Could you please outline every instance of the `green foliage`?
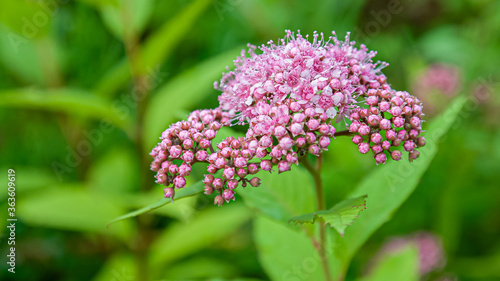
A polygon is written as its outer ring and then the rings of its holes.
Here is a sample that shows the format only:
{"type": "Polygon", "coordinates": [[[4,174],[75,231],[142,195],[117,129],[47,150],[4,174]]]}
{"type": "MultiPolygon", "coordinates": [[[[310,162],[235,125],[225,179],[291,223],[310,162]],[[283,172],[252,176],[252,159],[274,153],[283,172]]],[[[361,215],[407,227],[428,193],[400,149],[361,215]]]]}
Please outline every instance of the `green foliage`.
{"type": "Polygon", "coordinates": [[[420,280],[418,271],[419,267],[419,262],[418,249],[413,245],[409,245],[395,252],[387,253],[377,261],[376,267],[372,269],[370,274],[366,277],[359,279],[359,281],[375,281],[398,280],[416,281],[420,280]]]}
{"type": "Polygon", "coordinates": [[[320,223],[324,223],[335,229],[343,238],[344,234],[345,228],[353,223],[359,216],[361,212],[366,209],[366,199],[367,195],[345,200],[337,204],[332,208],[328,210],[321,211],[317,211],[313,213],[305,214],[291,218],[289,221],[296,223],[294,224],[314,223],[320,218],[320,223]]]}

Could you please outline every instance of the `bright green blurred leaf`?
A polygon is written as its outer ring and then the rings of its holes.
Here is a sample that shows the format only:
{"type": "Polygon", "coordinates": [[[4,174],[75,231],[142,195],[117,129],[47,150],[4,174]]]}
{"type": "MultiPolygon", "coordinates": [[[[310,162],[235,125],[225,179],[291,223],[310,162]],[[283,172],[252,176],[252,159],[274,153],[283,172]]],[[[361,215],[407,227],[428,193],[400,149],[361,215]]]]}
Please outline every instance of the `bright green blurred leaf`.
{"type": "MultiPolygon", "coordinates": [[[[21,166],[15,165],[17,166],[1,166],[0,171],[7,171],[12,168],[16,171],[16,179],[15,183],[17,188],[16,189],[16,195],[22,194],[30,192],[35,192],[36,189],[38,189],[51,186],[59,182],[56,175],[52,170],[48,170],[44,168],[37,167],[21,166]]],[[[0,186],[8,186],[8,179],[6,176],[0,178],[0,186]]],[[[0,192],[0,201],[4,200],[8,196],[7,192],[0,192]]]]}
{"type": "Polygon", "coordinates": [[[19,35],[26,39],[34,39],[42,37],[48,32],[52,18],[60,7],[60,5],[56,0],[40,1],[31,1],[23,0],[25,1],[11,0],[2,0],[0,3],[0,22],[6,25],[19,35]]]}
{"type": "Polygon", "coordinates": [[[131,222],[123,222],[107,230],[105,225],[113,218],[124,212],[123,209],[117,206],[112,197],[107,197],[102,194],[85,190],[80,188],[68,187],[64,187],[37,192],[19,199],[17,214],[19,218],[29,225],[59,229],[87,232],[94,232],[116,236],[126,241],[132,233],[131,222]]]}
{"type": "Polygon", "coordinates": [[[117,148],[108,152],[92,164],[88,172],[87,185],[94,190],[102,192],[116,193],[120,194],[126,192],[138,189],[139,180],[136,172],[138,169],[137,161],[135,155],[131,150],[123,148],[117,148]]]}
{"type": "Polygon", "coordinates": [[[165,273],[161,274],[161,279],[172,280],[200,280],[215,276],[222,277],[238,276],[238,269],[235,264],[227,263],[226,261],[217,259],[212,257],[196,257],[175,264],[165,269],[165,273]]]}
{"type": "Polygon", "coordinates": [[[431,125],[427,129],[425,134],[427,142],[426,146],[420,149],[420,158],[411,163],[407,161],[391,161],[376,170],[364,178],[360,184],[348,197],[354,197],[366,194],[370,197],[367,208],[358,219],[357,223],[353,225],[347,230],[347,234],[344,239],[347,246],[347,260],[351,257],[379,227],[390,219],[395,211],[401,206],[414,190],[437,152],[437,147],[441,138],[448,130],[454,122],[466,101],[465,97],[460,96],[453,101],[447,110],[440,116],[432,121],[431,125]]]}
{"type": "Polygon", "coordinates": [[[345,200],[337,204],[332,208],[328,210],[320,211],[315,212],[302,215],[291,218],[289,221],[300,224],[307,223],[313,223],[319,218],[321,223],[325,223],[329,225],[339,232],[339,233],[343,238],[345,229],[349,225],[353,224],[355,219],[358,218],[361,212],[366,209],[366,195],[359,197],[345,200]]]}
{"type": "Polygon", "coordinates": [[[256,209],[261,213],[273,219],[287,223],[290,218],[301,214],[314,212],[316,210],[315,195],[312,177],[305,170],[298,167],[293,167],[290,171],[285,174],[279,174],[275,173],[271,174],[267,172],[261,172],[257,175],[261,180],[261,185],[258,187],[249,186],[244,189],[237,190],[237,194],[243,196],[245,204],[252,208],[256,209]]]}
{"type": "Polygon", "coordinates": [[[312,280],[319,281],[324,280],[320,259],[309,238],[304,232],[297,232],[292,230],[283,224],[262,216],[255,219],[254,226],[254,237],[258,252],[260,261],[271,280],[275,281],[288,280],[312,280]]]}
{"type": "MultiPolygon", "coordinates": [[[[168,21],[150,36],[146,40],[142,46],[142,50],[140,56],[140,60],[141,64],[136,71],[141,74],[146,74],[148,69],[155,68],[172,55],[173,50],[179,45],[201,13],[203,12],[211,1],[209,0],[195,0],[175,17],[168,21]]],[[[111,69],[96,86],[96,92],[103,97],[111,97],[117,89],[127,82],[131,76],[130,65],[128,61],[124,59],[111,69]]]]}
{"type": "Polygon", "coordinates": [[[137,276],[137,270],[136,261],[132,255],[118,253],[107,259],[106,263],[102,266],[98,273],[93,277],[92,281],[129,281],[136,280],[137,276]]]}
{"type": "Polygon", "coordinates": [[[176,223],[165,230],[151,246],[150,260],[153,268],[159,268],[163,265],[193,253],[202,249],[216,245],[219,241],[236,230],[242,225],[248,222],[251,212],[243,205],[236,203],[231,204],[226,204],[222,207],[214,207],[208,208],[201,212],[188,224],[176,223]]]}
{"type": "MultiPolygon", "coordinates": [[[[135,211],[126,214],[115,218],[108,223],[108,226],[117,222],[123,220],[137,216],[151,211],[161,207],[172,202],[172,199],[168,198],[161,198],[160,200],[154,203],[135,211]]],[[[204,184],[200,181],[192,185],[176,191],[175,193],[174,200],[176,200],[187,197],[193,196],[204,191],[204,184]]]]}
{"type": "Polygon", "coordinates": [[[154,0],[143,0],[139,1],[131,0],[117,0],[118,4],[105,5],[101,5],[101,14],[104,22],[114,35],[120,38],[126,38],[132,35],[139,36],[145,28],[154,8],[154,0]]]}
{"type": "Polygon", "coordinates": [[[109,122],[123,129],[130,134],[130,121],[128,116],[123,116],[104,101],[90,93],[75,89],[47,90],[28,89],[9,90],[7,91],[0,91],[0,107],[6,107],[28,109],[40,109],[57,112],[63,112],[72,115],[76,115],[86,117],[101,118],[101,123],[105,122],[106,129],[110,126],[109,122]]]}
{"type": "Polygon", "coordinates": [[[377,261],[376,267],[372,269],[369,276],[359,279],[359,281],[382,281],[393,280],[416,281],[420,280],[419,271],[419,261],[418,250],[415,246],[411,245],[396,252],[386,254],[377,261]]]}
{"type": "MultiPolygon", "coordinates": [[[[220,78],[222,72],[227,65],[231,64],[241,47],[224,53],[199,64],[192,68],[180,74],[171,80],[156,93],[150,100],[145,116],[145,126],[144,130],[145,150],[149,151],[153,145],[157,142],[162,133],[175,119],[177,111],[184,109],[198,102],[211,93],[216,92],[213,88],[213,82],[220,78]]],[[[213,98],[216,99],[215,93],[213,98]]]]}
{"type": "Polygon", "coordinates": [[[37,47],[34,41],[26,38],[8,29],[0,24],[0,63],[11,72],[13,76],[17,77],[23,82],[32,84],[43,85],[44,78],[37,51],[37,47]]]}

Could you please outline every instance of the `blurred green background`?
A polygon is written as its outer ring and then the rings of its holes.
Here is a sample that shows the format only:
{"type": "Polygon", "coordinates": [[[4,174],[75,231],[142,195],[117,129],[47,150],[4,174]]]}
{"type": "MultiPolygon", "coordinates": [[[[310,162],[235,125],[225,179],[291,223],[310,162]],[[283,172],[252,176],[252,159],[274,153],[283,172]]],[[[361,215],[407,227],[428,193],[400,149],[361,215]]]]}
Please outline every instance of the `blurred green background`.
{"type": "MultiPolygon", "coordinates": [[[[370,262],[385,241],[394,236],[407,235],[423,230],[433,233],[443,241],[447,265],[422,278],[428,280],[500,280],[500,42],[500,1],[446,0],[379,1],[189,0],[1,0],[0,6],[0,174],[2,190],[0,194],[1,255],[0,280],[206,280],[213,278],[256,280],[269,280],[252,237],[254,211],[245,206],[241,198],[221,208],[213,207],[211,199],[203,195],[180,200],[148,214],[105,227],[111,219],[154,202],[162,197],[162,188],[154,183],[153,172],[149,171],[149,152],[165,128],[172,122],[184,118],[192,109],[217,107],[217,94],[212,85],[247,43],[258,45],[283,37],[285,29],[300,30],[303,35],[317,30],[328,35],[334,29],[340,39],[350,30],[352,39],[379,53],[375,58],[391,65],[383,70],[393,87],[420,96],[429,120],[441,112],[455,95],[466,95],[469,101],[440,145],[440,150],[415,191],[390,220],[371,237],[354,258],[347,274],[347,281],[363,276],[370,262]],[[7,171],[10,167],[16,170],[16,275],[7,272],[7,171]]],[[[338,138],[327,152],[323,174],[330,206],[342,198],[369,172],[376,169],[373,159],[359,154],[348,138],[338,138]]],[[[191,183],[201,179],[202,169],[193,171],[191,183]]]]}

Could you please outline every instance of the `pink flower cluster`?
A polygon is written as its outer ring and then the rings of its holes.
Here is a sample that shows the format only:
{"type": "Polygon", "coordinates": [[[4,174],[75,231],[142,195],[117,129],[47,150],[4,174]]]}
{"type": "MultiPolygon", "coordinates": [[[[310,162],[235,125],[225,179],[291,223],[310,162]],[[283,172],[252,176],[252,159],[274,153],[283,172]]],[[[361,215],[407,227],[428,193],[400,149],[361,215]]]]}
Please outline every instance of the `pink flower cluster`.
{"type": "Polygon", "coordinates": [[[234,199],[235,189],[240,183],[244,187],[248,184],[258,187],[260,180],[256,177],[246,178],[262,170],[272,172],[275,165],[278,173],[289,171],[293,164],[298,164],[299,158],[309,153],[317,156],[327,149],[335,133],[332,122],[344,120],[354,136],[353,140],[359,147],[360,152],[367,153],[370,149],[374,152],[377,163],[384,163],[386,159],[384,151],[390,153],[393,159],[399,160],[401,152],[390,149],[402,143],[405,150],[410,152],[410,160],[418,156],[417,147],[424,145],[425,141],[421,136],[421,103],[407,93],[393,91],[386,82],[386,77],[379,71],[387,64],[371,62],[376,53],[368,50],[363,44],[358,50],[347,34],[345,42],[337,40],[334,33],[326,43],[323,34],[314,33],[312,42],[298,34],[289,31],[277,46],[271,41],[266,45],[262,45],[258,55],[255,46],[249,45],[248,57],[244,50],[235,61],[235,69],[224,74],[220,82],[215,82],[214,87],[223,92],[219,97],[220,106],[215,110],[194,111],[187,120],[175,123],[162,134],[162,140],[151,154],[155,159],[151,167],[156,173],[157,182],[166,185],[165,197],[174,198],[174,187],[183,188],[192,166],[196,162],[206,162],[208,166],[204,181],[206,195],[218,191],[214,204],[220,205],[234,199]],[[211,143],[221,126],[244,125],[249,127],[245,136],[239,138],[229,137],[216,144],[211,143]],[[221,170],[221,176],[216,175],[221,170]]]}

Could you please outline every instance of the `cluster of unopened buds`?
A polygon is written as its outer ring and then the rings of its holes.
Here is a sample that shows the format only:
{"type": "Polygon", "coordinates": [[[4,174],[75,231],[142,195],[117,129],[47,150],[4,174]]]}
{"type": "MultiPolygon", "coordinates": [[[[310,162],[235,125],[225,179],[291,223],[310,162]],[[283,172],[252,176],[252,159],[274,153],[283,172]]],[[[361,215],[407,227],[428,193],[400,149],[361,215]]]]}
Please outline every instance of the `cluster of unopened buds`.
{"type": "Polygon", "coordinates": [[[256,47],[249,45],[248,57],[244,50],[235,61],[235,70],[225,73],[220,82],[215,82],[214,87],[222,92],[219,98],[219,107],[212,110],[196,110],[186,120],[175,123],[162,134],[161,141],[150,153],[154,160],[150,168],[156,172],[157,183],[165,185],[165,197],[174,199],[175,189],[184,188],[193,164],[200,162],[208,164],[204,178],[205,194],[217,193],[214,203],[220,205],[235,199],[235,189],[239,186],[259,186],[261,180],[253,175],[261,171],[282,173],[288,171],[309,153],[318,156],[328,148],[336,131],[332,123],[344,121],[349,130],[338,134],[343,135],[354,134],[353,142],[357,144],[361,153],[367,153],[372,149],[377,164],[387,162],[386,152],[395,160],[401,160],[401,152],[396,148],[403,144],[403,149],[409,152],[410,161],[419,157],[416,148],[425,145],[425,139],[421,137],[422,107],[419,100],[405,92],[399,92],[391,89],[384,75],[379,71],[387,64],[371,62],[376,53],[368,51],[363,44],[358,50],[347,34],[345,42],[339,41],[333,34],[326,43],[323,34],[314,33],[312,42],[298,34],[287,31],[286,37],[276,46],[272,41],[260,47],[261,54],[255,53],[256,47]],[[213,141],[222,126],[244,125],[249,127],[244,137],[229,137],[217,143],[213,141]]]}

